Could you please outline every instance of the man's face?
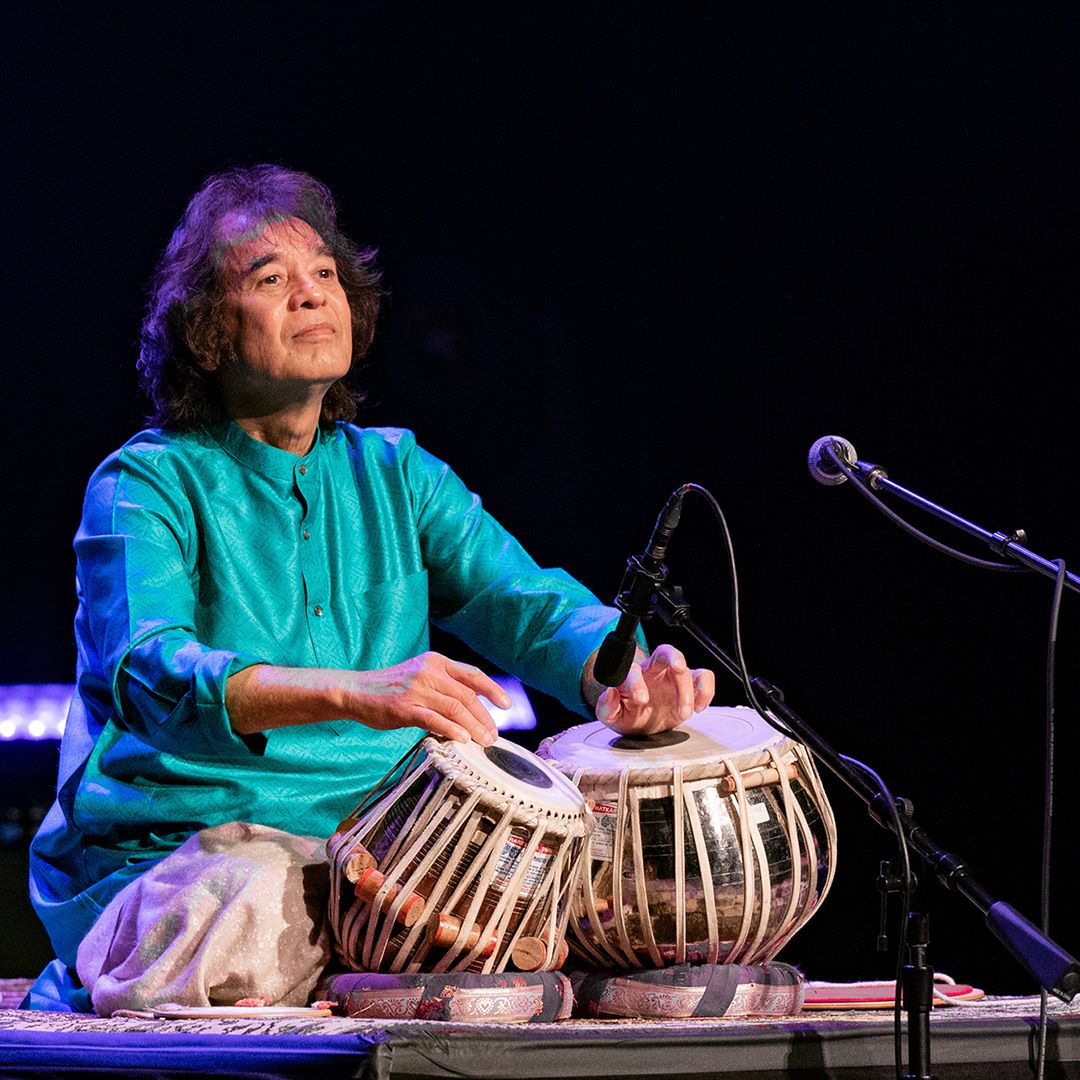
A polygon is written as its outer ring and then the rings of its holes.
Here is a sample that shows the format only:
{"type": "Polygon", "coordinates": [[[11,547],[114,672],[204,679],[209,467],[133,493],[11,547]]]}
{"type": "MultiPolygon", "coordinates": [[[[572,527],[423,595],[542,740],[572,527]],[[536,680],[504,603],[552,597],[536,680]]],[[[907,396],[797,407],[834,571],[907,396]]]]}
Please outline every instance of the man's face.
{"type": "Polygon", "coordinates": [[[292,218],[268,223],[258,231],[244,232],[244,222],[234,219],[222,223],[234,240],[226,246],[221,270],[226,284],[224,315],[234,345],[235,359],[219,368],[227,398],[272,409],[328,387],[348,372],[353,351],[349,302],[338,277],[336,264],[319,235],[305,222],[292,218]]]}

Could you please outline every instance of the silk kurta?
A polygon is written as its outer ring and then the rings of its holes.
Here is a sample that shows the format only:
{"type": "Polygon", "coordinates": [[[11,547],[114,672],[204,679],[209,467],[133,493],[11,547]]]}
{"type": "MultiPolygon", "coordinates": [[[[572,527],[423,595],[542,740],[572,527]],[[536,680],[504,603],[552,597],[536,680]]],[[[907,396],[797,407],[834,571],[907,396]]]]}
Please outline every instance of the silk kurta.
{"type": "Polygon", "coordinates": [[[580,673],[616,615],[562,569],[541,569],[447,466],[421,449],[408,431],[339,425],[301,458],[257,441],[232,423],[193,432],[143,431],[105,461],[91,479],[75,544],[79,606],[76,618],[77,684],[61,748],[58,796],[31,847],[32,898],[61,960],[72,965],[78,943],[115,892],[199,829],[237,819],[324,837],[422,734],[416,728],[379,732],[344,719],[238,737],[225,709],[225,681],[238,670],[257,663],[370,670],[395,664],[429,648],[429,621],[451,632],[496,664],[581,711],[580,673]]]}

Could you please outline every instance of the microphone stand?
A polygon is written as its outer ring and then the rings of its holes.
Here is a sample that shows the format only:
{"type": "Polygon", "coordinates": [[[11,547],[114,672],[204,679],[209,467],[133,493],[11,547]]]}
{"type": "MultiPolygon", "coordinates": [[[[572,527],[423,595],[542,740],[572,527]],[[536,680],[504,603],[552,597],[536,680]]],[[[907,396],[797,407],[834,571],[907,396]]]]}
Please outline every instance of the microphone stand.
{"type": "MultiPolygon", "coordinates": [[[[990,930],[1044,989],[1067,1003],[1080,991],[1080,964],[1012,906],[995,898],[977,883],[968,864],[936,843],[915,820],[910,800],[896,798],[896,806],[904,841],[924,859],[944,886],[966,898],[982,913],[990,930]]],[[[853,767],[785,702],[783,691],[760,676],[752,676],[749,683],[767,711],[775,717],[866,805],[872,819],[887,830],[894,831],[894,818],[884,796],[861,771],[853,767]]],[[[682,629],[743,685],[743,671],[718,643],[690,618],[690,609],[680,587],[660,584],[652,596],[653,611],[665,623],[682,629]]],[[[922,1071],[907,1074],[913,1080],[922,1080],[929,1076],[929,1003],[905,999],[908,1018],[909,1066],[922,1071]]],[[[921,953],[919,959],[925,967],[925,956],[921,953]]]]}
{"type": "MultiPolygon", "coordinates": [[[[999,531],[992,533],[945,508],[891,480],[883,467],[859,460],[850,472],[859,483],[875,492],[886,491],[923,510],[983,542],[997,554],[1010,558],[1031,569],[1055,579],[1058,573],[1058,566],[1025,547],[1026,535],[1022,529],[1008,535],[999,531]]],[[[1067,571],[1063,581],[1068,588],[1080,593],[1080,577],[1067,571]]]]}

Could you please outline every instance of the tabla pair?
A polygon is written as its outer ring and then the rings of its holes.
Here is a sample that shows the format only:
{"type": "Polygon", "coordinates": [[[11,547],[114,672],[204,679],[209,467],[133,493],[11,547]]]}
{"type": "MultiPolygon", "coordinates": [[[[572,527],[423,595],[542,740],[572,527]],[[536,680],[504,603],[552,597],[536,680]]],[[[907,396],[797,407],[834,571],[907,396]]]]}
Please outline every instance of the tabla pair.
{"type": "Polygon", "coordinates": [[[344,822],[327,844],[332,873],[330,920],[339,959],[355,970],[401,972],[540,970],[562,966],[569,944],[586,965],[631,970],[689,962],[754,964],[771,958],[812,915],[829,889],[834,871],[836,839],[834,818],[810,755],[747,708],[709,708],[670,732],[647,738],[623,738],[597,722],[578,726],[543,742],[536,756],[501,738],[490,748],[426,738],[425,755],[386,796],[344,822]]]}

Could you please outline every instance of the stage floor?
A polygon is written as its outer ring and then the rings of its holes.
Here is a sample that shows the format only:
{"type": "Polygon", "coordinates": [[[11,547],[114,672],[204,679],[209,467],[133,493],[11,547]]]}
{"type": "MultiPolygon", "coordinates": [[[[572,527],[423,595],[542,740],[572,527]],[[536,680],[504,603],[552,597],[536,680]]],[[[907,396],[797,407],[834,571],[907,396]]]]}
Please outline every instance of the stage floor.
{"type": "MultiPolygon", "coordinates": [[[[264,1020],[167,1020],[105,1019],[0,1009],[0,1077],[78,1076],[83,1078],[131,1076],[162,1078],[213,1074],[247,1078],[363,1077],[367,1080],[420,1080],[424,1078],[476,1078],[480,1080],[545,1080],[558,1077],[621,1080],[630,1077],[696,1078],[746,1076],[755,1080],[893,1077],[893,1045],[891,1012],[838,1010],[808,1012],[785,1019],[742,1019],[651,1022],[573,1020],[555,1024],[499,1025],[420,1021],[358,1021],[338,1017],[264,1020]]],[[[931,1019],[933,1070],[938,1077],[1007,1080],[1033,1077],[1038,998],[996,998],[935,1009],[931,1019]]],[[[1080,1077],[1080,1005],[1051,1002],[1046,1077],[1080,1077]]]]}

